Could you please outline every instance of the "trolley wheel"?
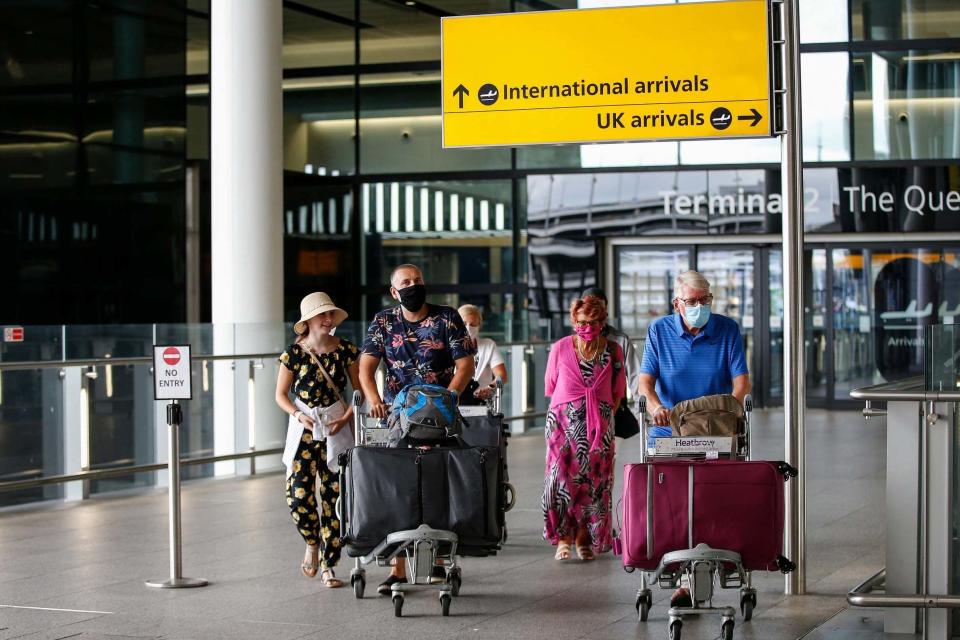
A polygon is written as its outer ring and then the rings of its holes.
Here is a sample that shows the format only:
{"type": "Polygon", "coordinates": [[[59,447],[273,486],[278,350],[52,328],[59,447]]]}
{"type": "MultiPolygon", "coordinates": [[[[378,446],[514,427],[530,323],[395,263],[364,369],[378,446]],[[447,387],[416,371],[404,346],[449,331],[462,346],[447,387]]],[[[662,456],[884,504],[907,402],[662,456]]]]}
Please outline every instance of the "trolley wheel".
{"type": "Polygon", "coordinates": [[[681,640],[682,621],[676,620],[671,622],[669,626],[669,636],[670,640],[681,640]]]}
{"type": "Polygon", "coordinates": [[[649,612],[651,607],[650,604],[650,599],[644,595],[640,595],[636,597],[635,608],[637,612],[639,621],[643,622],[647,621],[649,612]]]}
{"type": "Polygon", "coordinates": [[[506,543],[508,538],[508,532],[507,527],[505,524],[502,529],[501,544],[506,543]]]}
{"type": "Polygon", "coordinates": [[[449,616],[450,607],[452,599],[451,594],[444,593],[440,595],[440,600],[442,612],[442,616],[446,617],[449,616]]]}
{"type": "Polygon", "coordinates": [[[453,597],[459,596],[462,583],[461,575],[459,569],[452,569],[447,575],[446,582],[451,585],[451,593],[453,597]]]}
{"type": "Polygon", "coordinates": [[[365,578],[360,575],[351,576],[351,582],[354,592],[356,598],[361,600],[364,596],[365,586],[365,578]]]}
{"type": "Polygon", "coordinates": [[[756,596],[753,594],[746,594],[741,597],[740,607],[742,616],[745,622],[752,619],[753,611],[756,605],[756,596]]]}
{"type": "Polygon", "coordinates": [[[402,610],[404,601],[404,597],[400,594],[392,596],[392,600],[394,608],[395,617],[402,617],[402,610]]]}
{"type": "Polygon", "coordinates": [[[727,620],[722,623],[721,628],[721,636],[722,640],[733,640],[734,628],[734,622],[731,620],[727,620]]]}

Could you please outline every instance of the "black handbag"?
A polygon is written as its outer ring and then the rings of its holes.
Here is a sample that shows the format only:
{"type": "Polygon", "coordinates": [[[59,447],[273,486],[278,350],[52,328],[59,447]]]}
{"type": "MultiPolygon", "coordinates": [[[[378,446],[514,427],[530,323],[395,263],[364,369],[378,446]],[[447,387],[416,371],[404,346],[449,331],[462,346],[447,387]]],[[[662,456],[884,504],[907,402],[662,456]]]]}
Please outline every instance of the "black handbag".
{"type": "MultiPolygon", "coordinates": [[[[639,433],[640,429],[638,420],[630,410],[627,401],[623,398],[617,408],[614,415],[614,426],[615,436],[625,439],[629,438],[639,433]]],[[[619,347],[615,352],[620,353],[619,347]]],[[[623,375],[627,375],[624,369],[623,375]]],[[[622,360],[620,365],[623,366],[622,360]]]]}
{"type": "Polygon", "coordinates": [[[614,415],[614,424],[615,436],[626,439],[638,434],[640,430],[639,423],[637,419],[629,408],[626,399],[622,399],[614,415]]]}

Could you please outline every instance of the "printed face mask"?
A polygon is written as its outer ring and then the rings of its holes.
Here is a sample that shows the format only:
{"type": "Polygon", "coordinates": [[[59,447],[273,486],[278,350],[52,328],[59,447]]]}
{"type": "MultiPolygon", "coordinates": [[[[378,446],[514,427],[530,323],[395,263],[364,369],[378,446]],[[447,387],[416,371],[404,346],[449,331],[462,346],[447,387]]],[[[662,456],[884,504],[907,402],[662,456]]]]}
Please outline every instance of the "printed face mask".
{"type": "Polygon", "coordinates": [[[587,325],[580,325],[575,328],[576,333],[583,340],[588,342],[593,340],[600,335],[600,327],[595,324],[591,324],[587,325]]]}
{"type": "Polygon", "coordinates": [[[401,305],[410,312],[415,313],[419,311],[424,305],[426,297],[426,289],[424,284],[417,284],[401,289],[397,289],[401,305]]]}
{"type": "Polygon", "coordinates": [[[711,311],[710,305],[704,305],[703,304],[693,307],[685,307],[684,317],[689,327],[699,329],[703,327],[709,319],[711,311]]]}

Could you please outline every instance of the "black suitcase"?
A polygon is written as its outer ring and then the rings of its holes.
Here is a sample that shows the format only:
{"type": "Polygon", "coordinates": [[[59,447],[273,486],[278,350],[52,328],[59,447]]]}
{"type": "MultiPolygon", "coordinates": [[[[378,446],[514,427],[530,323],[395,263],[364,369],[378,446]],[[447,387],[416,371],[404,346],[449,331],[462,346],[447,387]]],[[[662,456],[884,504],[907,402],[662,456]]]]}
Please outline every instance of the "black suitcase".
{"type": "Polygon", "coordinates": [[[500,449],[496,447],[438,448],[427,450],[372,447],[354,447],[343,456],[341,492],[345,552],[352,557],[365,555],[373,551],[392,532],[415,529],[423,523],[435,529],[454,531],[459,537],[458,553],[465,555],[489,555],[497,551],[502,537],[505,498],[502,476],[500,449]]]}
{"type": "Polygon", "coordinates": [[[463,415],[464,422],[461,437],[467,445],[475,447],[479,446],[496,447],[500,450],[504,473],[503,481],[508,482],[509,478],[507,462],[507,447],[509,434],[502,414],[492,414],[487,412],[482,415],[463,415]]]}

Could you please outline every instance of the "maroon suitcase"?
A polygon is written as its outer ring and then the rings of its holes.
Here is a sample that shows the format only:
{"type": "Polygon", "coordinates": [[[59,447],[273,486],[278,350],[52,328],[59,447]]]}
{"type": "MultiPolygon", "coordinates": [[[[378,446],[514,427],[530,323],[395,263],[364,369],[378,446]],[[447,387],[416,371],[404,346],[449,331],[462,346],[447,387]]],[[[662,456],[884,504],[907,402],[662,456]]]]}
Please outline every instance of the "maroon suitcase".
{"type": "Polygon", "coordinates": [[[702,542],[715,549],[723,549],[740,553],[744,570],[790,570],[792,564],[782,556],[784,519],[784,480],[797,473],[790,466],[780,462],[671,459],[667,461],[624,465],[623,526],[619,542],[624,566],[648,570],[656,569],[664,553],[692,548],[702,542]]]}

